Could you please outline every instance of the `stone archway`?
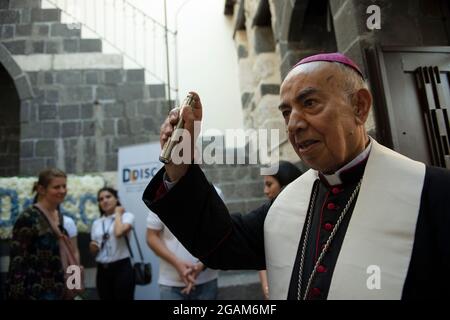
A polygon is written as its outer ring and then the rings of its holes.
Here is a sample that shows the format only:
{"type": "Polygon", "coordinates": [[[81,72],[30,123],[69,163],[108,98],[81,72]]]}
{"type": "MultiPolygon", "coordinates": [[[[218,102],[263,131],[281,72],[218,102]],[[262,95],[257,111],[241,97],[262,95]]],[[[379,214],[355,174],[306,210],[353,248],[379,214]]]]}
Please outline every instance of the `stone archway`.
{"type": "Polygon", "coordinates": [[[327,52],[336,51],[336,40],[333,23],[328,0],[322,0],[312,1],[307,0],[303,1],[287,1],[274,6],[278,21],[278,40],[280,45],[281,65],[281,74],[283,78],[294,64],[300,59],[306,56],[321,52],[327,52]]]}
{"type": "Polygon", "coordinates": [[[22,107],[27,103],[27,101],[33,98],[33,92],[27,76],[17,64],[11,56],[8,50],[0,42],[0,176],[12,176],[20,174],[20,164],[21,114],[22,107]]]}

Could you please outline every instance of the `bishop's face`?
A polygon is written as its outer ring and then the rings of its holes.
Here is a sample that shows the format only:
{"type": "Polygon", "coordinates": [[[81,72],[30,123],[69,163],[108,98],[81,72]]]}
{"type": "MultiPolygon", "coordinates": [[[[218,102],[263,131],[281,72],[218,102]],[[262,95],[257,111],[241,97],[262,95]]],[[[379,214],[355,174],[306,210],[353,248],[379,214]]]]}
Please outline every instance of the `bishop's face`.
{"type": "Polygon", "coordinates": [[[279,108],[285,120],[287,127],[289,139],[297,154],[306,164],[312,168],[325,173],[332,173],[357,156],[365,147],[360,145],[363,140],[364,128],[357,120],[351,97],[343,88],[343,75],[335,64],[311,62],[297,67],[291,71],[281,85],[280,95],[281,101],[279,108]]]}

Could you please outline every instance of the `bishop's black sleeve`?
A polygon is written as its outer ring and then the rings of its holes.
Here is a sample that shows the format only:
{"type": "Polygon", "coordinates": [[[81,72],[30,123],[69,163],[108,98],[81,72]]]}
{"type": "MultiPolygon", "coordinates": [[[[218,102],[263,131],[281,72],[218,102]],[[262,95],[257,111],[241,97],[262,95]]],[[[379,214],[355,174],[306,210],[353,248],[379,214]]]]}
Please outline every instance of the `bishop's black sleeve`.
{"type": "Polygon", "coordinates": [[[402,295],[402,299],[410,300],[425,299],[444,299],[448,300],[450,297],[450,277],[446,274],[450,268],[450,248],[449,241],[450,219],[450,170],[432,167],[427,166],[425,176],[422,193],[419,214],[417,222],[413,249],[402,295]],[[440,273],[435,270],[445,270],[445,272],[440,273]]]}
{"type": "Polygon", "coordinates": [[[270,207],[271,201],[251,212],[244,215],[238,214],[230,215],[225,205],[213,186],[209,183],[200,168],[196,165],[191,165],[188,171],[170,191],[160,194],[163,181],[164,168],[160,170],[147,187],[143,195],[143,200],[150,210],[157,214],[163,222],[177,238],[190,252],[194,256],[198,258],[207,266],[214,269],[265,269],[264,238],[263,228],[265,218],[270,207]]]}

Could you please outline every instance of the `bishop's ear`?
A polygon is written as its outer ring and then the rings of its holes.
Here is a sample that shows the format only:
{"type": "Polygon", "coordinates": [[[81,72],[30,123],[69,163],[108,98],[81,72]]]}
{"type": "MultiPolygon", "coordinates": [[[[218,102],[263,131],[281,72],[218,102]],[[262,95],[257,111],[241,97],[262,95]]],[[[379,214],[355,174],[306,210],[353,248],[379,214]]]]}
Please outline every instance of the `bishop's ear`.
{"type": "Polygon", "coordinates": [[[353,105],[356,123],[361,125],[365,123],[368,117],[369,112],[372,104],[372,98],[371,94],[368,89],[364,88],[361,88],[354,94],[353,99],[353,105]]]}

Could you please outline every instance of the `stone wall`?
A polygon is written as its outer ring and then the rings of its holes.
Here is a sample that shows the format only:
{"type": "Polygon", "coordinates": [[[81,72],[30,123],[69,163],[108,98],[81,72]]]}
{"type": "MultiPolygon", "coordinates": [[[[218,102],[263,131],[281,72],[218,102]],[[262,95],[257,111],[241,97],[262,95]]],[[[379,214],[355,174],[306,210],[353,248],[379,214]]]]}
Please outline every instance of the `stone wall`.
{"type": "MultiPolygon", "coordinates": [[[[396,1],[384,0],[320,0],[316,1],[302,0],[236,0],[232,11],[228,0],[227,14],[233,14],[236,26],[235,39],[239,60],[242,99],[246,128],[276,127],[285,128],[276,109],[279,100],[278,91],[280,83],[293,65],[303,57],[321,52],[339,51],[351,57],[362,69],[367,76],[364,52],[366,48],[377,46],[446,46],[450,44],[450,13],[448,1],[439,0],[400,0],[396,1]],[[380,9],[381,29],[370,30],[366,24],[370,14],[366,12],[369,5],[377,5],[380,9]]],[[[282,157],[291,160],[297,159],[285,142],[281,148],[282,157]]],[[[376,133],[373,111],[369,116],[366,126],[370,133],[376,133]]],[[[286,135],[280,130],[281,141],[286,135]]]]}
{"type": "Polygon", "coordinates": [[[21,149],[23,153],[22,159],[22,167],[38,168],[44,165],[55,165],[72,173],[112,171],[117,169],[117,152],[119,147],[156,140],[160,122],[167,109],[164,97],[164,89],[162,85],[159,92],[153,87],[146,86],[143,82],[144,74],[143,70],[132,70],[114,69],[102,70],[91,69],[87,70],[40,71],[28,73],[37,99],[23,107],[22,114],[22,134],[21,149]]]}
{"type": "MultiPolygon", "coordinates": [[[[278,129],[281,141],[286,141],[286,136],[283,119],[280,117],[278,109],[279,101],[279,87],[281,82],[280,71],[280,66],[281,62],[279,52],[279,48],[276,42],[272,28],[269,7],[269,3],[264,4],[264,8],[260,8],[261,2],[257,0],[248,0],[244,2],[236,1],[234,9],[234,14],[236,22],[241,21],[242,25],[236,32],[234,37],[238,53],[240,84],[244,118],[244,125],[246,129],[278,129]],[[238,17],[240,11],[242,16],[238,17]]],[[[282,154],[285,148],[283,143],[281,147],[282,154]]]]}
{"type": "MultiPolygon", "coordinates": [[[[449,20],[450,14],[448,2],[440,0],[400,0],[396,1],[380,0],[348,0],[346,1],[330,1],[330,7],[336,32],[337,47],[339,51],[351,57],[362,69],[366,76],[368,76],[364,49],[376,46],[444,46],[450,45],[450,29],[446,26],[445,15],[449,20]],[[380,8],[381,28],[370,30],[367,26],[367,20],[369,16],[366,9],[371,5],[376,5],[380,8]]],[[[376,134],[376,126],[373,113],[377,111],[373,108],[365,127],[374,135],[376,134]]]]}
{"type": "MultiPolygon", "coordinates": [[[[122,55],[102,54],[102,41],[98,39],[81,39],[81,29],[61,23],[61,11],[57,9],[42,9],[40,1],[32,0],[0,0],[0,43],[6,50],[7,56],[0,59],[0,63],[9,67],[11,59],[25,76],[25,84],[31,92],[31,99],[26,99],[19,93],[20,103],[9,102],[1,105],[2,112],[9,120],[10,125],[20,129],[20,139],[16,136],[16,143],[20,151],[20,170],[7,169],[18,163],[17,159],[3,157],[0,166],[0,175],[34,175],[43,168],[49,166],[56,166],[70,173],[81,173],[111,171],[117,169],[117,153],[118,147],[158,140],[159,127],[169,107],[165,97],[164,84],[146,85],[144,70],[124,70],[122,55]]],[[[15,80],[16,88],[22,85],[15,80]]]]}
{"type": "Polygon", "coordinates": [[[327,1],[317,1],[307,7],[308,1],[299,2],[291,1],[267,0],[243,0],[236,1],[233,12],[237,26],[234,38],[238,52],[242,101],[244,112],[244,126],[250,129],[255,128],[278,129],[281,143],[280,148],[280,158],[295,162],[299,159],[288,142],[284,121],[278,109],[279,101],[279,92],[281,81],[296,61],[305,56],[325,50],[330,51],[336,51],[336,44],[331,23],[331,30],[327,29],[327,1]],[[305,37],[299,35],[304,31],[305,37]]]}
{"type": "Polygon", "coordinates": [[[351,56],[365,70],[365,65],[362,50],[376,44],[382,46],[450,46],[450,36],[446,27],[445,17],[449,17],[449,6],[447,1],[437,0],[400,0],[396,1],[380,0],[348,0],[346,1],[330,1],[332,15],[336,31],[337,46],[340,51],[351,56]],[[372,30],[368,29],[366,24],[369,14],[365,12],[370,5],[376,5],[380,8],[381,28],[372,30]]]}

